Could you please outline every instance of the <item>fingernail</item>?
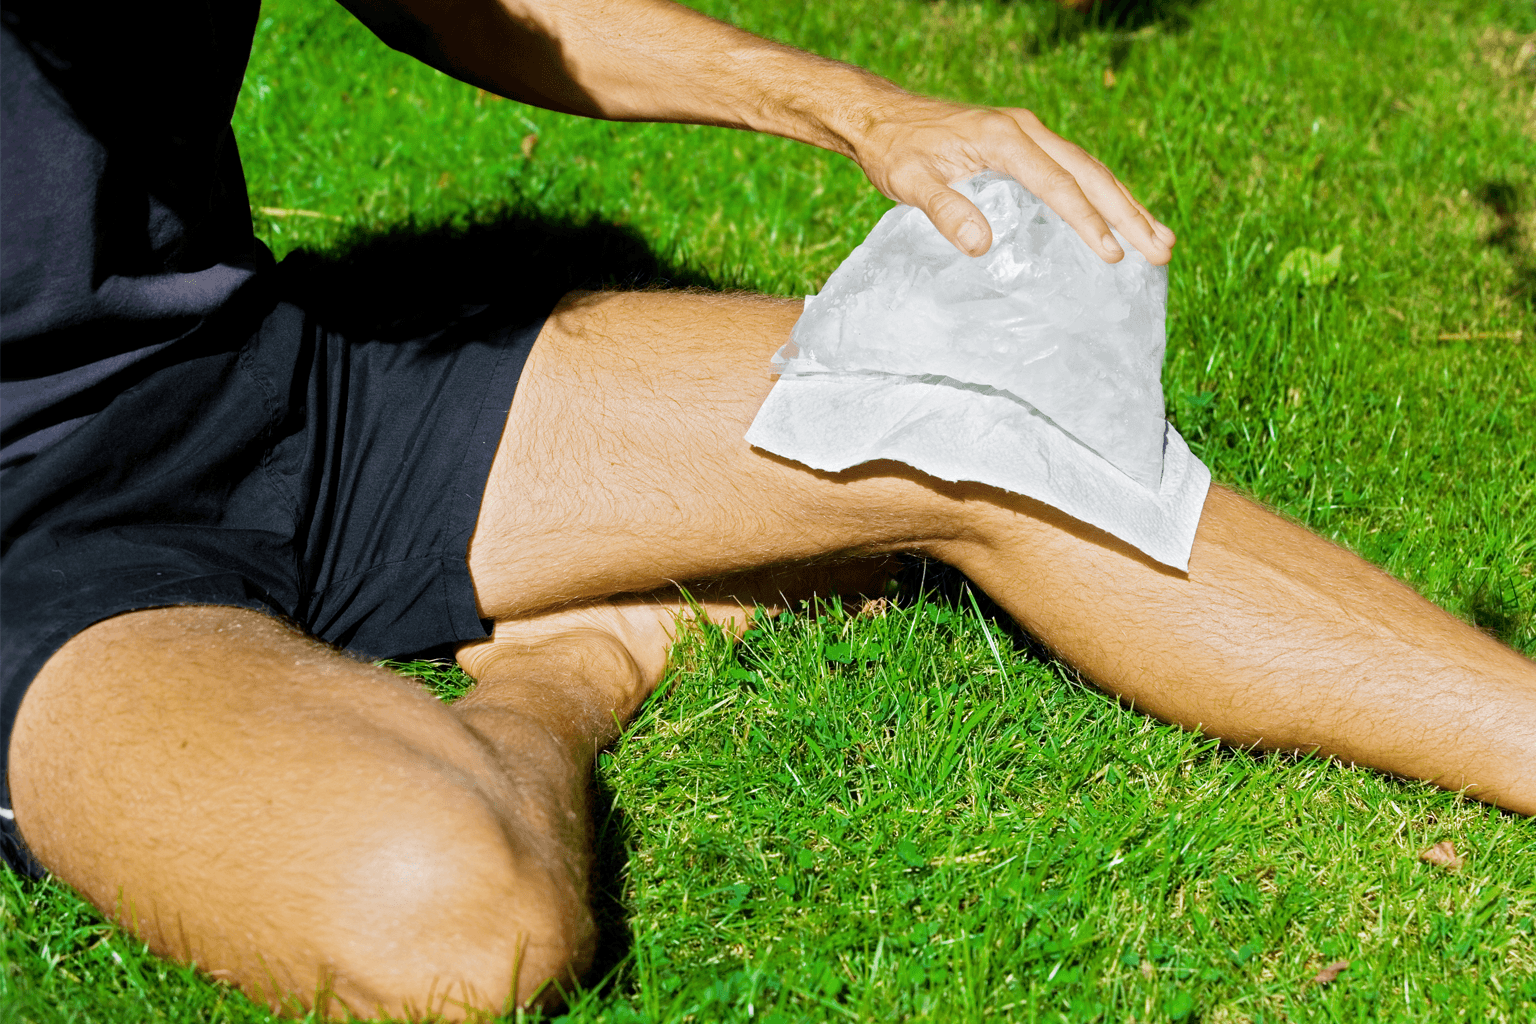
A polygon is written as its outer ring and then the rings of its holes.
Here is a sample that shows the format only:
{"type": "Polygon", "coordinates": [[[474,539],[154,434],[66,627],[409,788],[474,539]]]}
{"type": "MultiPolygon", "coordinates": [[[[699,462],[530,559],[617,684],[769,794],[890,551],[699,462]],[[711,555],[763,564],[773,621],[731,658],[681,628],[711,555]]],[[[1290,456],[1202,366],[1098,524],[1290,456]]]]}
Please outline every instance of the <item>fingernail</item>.
{"type": "Polygon", "coordinates": [[[1156,234],[1166,242],[1176,237],[1172,231],[1165,225],[1161,222],[1154,219],[1153,224],[1154,233],[1156,234]]]}
{"type": "Polygon", "coordinates": [[[1106,252],[1112,255],[1124,255],[1124,250],[1115,239],[1112,234],[1106,233],[1101,240],[1101,244],[1106,252]]]}
{"type": "Polygon", "coordinates": [[[982,245],[983,233],[979,225],[972,221],[968,221],[958,230],[957,237],[962,249],[971,255],[978,256],[983,254],[982,245]]]}

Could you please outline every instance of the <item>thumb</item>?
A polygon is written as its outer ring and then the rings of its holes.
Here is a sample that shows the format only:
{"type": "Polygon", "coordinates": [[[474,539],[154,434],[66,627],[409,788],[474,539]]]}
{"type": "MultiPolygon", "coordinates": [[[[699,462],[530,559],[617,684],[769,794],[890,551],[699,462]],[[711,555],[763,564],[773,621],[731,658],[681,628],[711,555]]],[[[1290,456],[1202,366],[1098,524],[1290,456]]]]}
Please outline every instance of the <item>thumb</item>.
{"type": "Polygon", "coordinates": [[[942,184],[928,194],[926,201],[915,204],[925,213],[940,233],[960,251],[972,257],[983,256],[991,247],[993,239],[989,223],[977,207],[958,192],[942,184]]]}

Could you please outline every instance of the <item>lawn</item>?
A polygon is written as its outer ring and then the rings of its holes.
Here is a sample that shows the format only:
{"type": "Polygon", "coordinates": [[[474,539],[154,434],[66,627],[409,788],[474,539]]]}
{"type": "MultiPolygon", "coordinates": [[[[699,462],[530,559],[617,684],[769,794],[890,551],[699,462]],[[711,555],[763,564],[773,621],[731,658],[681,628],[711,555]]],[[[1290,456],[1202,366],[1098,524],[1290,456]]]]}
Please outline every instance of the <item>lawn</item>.
{"type": "MultiPolygon", "coordinates": [[[[1180,1021],[1521,1020],[1536,1015],[1536,826],[1457,796],[1329,761],[1233,751],[1126,710],[1029,645],[950,573],[914,562],[892,604],[809,608],[765,620],[735,648],[706,635],[683,646],[664,692],[599,767],[602,964],[569,1012],[574,1021],[1180,1021]],[[1420,861],[1418,852],[1449,839],[1467,860],[1459,872],[1420,861]]],[[[1420,592],[1532,656],[1536,645],[1536,14],[1528,0],[1237,0],[1139,4],[1118,19],[1065,14],[1049,2],[882,0],[781,4],[708,0],[695,5],[764,34],[870,67],[911,88],[966,101],[1021,104],[1104,159],[1181,238],[1170,279],[1168,415],[1215,474],[1410,581],[1420,592]],[[1282,275],[1297,249],[1342,250],[1336,274],[1282,275]]],[[[544,223],[565,251],[590,248],[593,259],[542,273],[563,284],[708,283],[788,294],[813,292],[888,206],[848,161],[780,140],[712,129],[591,123],[480,94],[385,49],[336,6],[313,0],[268,0],[236,120],[258,231],[279,255],[308,250],[318,260],[456,238],[473,247],[544,223]]],[[[156,960],[54,882],[32,883],[0,873],[0,1021],[259,1021],[269,1016],[228,989],[156,960]]],[[[440,666],[410,667],[447,693],[462,683],[440,666]]]]}

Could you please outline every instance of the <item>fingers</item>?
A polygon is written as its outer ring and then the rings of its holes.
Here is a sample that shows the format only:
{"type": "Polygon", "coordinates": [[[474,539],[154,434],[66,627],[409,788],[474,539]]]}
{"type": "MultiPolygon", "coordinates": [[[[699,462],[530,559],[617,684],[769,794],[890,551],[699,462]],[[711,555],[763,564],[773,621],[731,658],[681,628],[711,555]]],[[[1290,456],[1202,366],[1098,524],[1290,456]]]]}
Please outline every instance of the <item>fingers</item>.
{"type": "MultiPolygon", "coordinates": [[[[1110,232],[1108,224],[1095,205],[1085,195],[1072,175],[1036,149],[1037,158],[1006,161],[995,159],[974,169],[992,168],[1009,174],[1026,186],[1066,221],[1101,259],[1113,263],[1123,258],[1125,252],[1110,232]]],[[[975,205],[935,175],[923,181],[920,191],[904,200],[923,210],[940,233],[962,252],[974,257],[984,255],[991,247],[993,236],[986,218],[975,205]]],[[[1133,235],[1127,234],[1135,242],[1154,238],[1149,226],[1133,235]]]]}
{"type": "Polygon", "coordinates": [[[1153,232],[1164,245],[1170,248],[1176,243],[1177,237],[1172,230],[1155,218],[1129,191],[1117,178],[1115,183],[1125,198],[1138,212],[1145,221],[1150,224],[1153,232]]]}
{"type": "MultiPolygon", "coordinates": [[[[1038,151],[1074,182],[1077,192],[1098,216],[1098,224],[1091,220],[1077,221],[1053,201],[1055,197],[1036,192],[1093,245],[1084,230],[1094,231],[1103,220],[1112,225],[1152,263],[1161,265],[1170,261],[1176,236],[1137,201],[1106,167],[1080,147],[1058,136],[1027,111],[1007,111],[1038,151]]],[[[1066,195],[1062,200],[1075,206],[1076,196],[1066,195]]],[[[1020,174],[1009,169],[1010,174],[1029,184],[1020,174]]]]}
{"type": "Polygon", "coordinates": [[[1153,217],[1097,159],[1049,130],[1028,110],[975,108],[912,97],[915,113],[888,121],[880,143],[859,158],[871,180],[886,195],[922,209],[942,235],[964,253],[977,257],[989,251],[994,236],[983,214],[948,184],[986,169],[1002,171],[1017,179],[1063,218],[1100,258],[1113,264],[1124,257],[1124,249],[1111,231],[1111,226],[1153,264],[1169,263],[1176,236],[1153,217]]]}
{"type": "Polygon", "coordinates": [[[966,198],[942,182],[932,182],[926,196],[914,204],[924,211],[939,232],[962,252],[973,257],[980,257],[990,250],[993,238],[989,223],[979,209],[966,198]]]}
{"type": "MultiPolygon", "coordinates": [[[[942,235],[964,253],[981,256],[992,246],[992,232],[983,215],[970,201],[949,187],[949,182],[988,168],[1011,174],[1060,215],[1102,260],[1117,263],[1125,253],[1110,231],[1105,217],[1080,187],[1076,177],[1037,145],[1008,112],[969,109],[950,115],[947,133],[933,141],[964,153],[958,160],[953,152],[936,154],[939,158],[924,163],[915,183],[907,181],[897,197],[922,209],[942,235]]],[[[1153,238],[1149,226],[1134,236],[1137,240],[1153,238]]],[[[1124,207],[1126,200],[1116,191],[1116,202],[1124,207]]]]}
{"type": "MultiPolygon", "coordinates": [[[[1018,159],[1008,162],[1001,168],[1026,186],[1066,221],[1101,259],[1110,263],[1118,262],[1124,255],[1124,250],[1110,232],[1109,225],[1096,204],[1089,199],[1074,175],[1041,152],[1042,159],[1018,159]]],[[[1121,232],[1141,249],[1139,233],[1150,237],[1150,227],[1140,233],[1121,232]]]]}

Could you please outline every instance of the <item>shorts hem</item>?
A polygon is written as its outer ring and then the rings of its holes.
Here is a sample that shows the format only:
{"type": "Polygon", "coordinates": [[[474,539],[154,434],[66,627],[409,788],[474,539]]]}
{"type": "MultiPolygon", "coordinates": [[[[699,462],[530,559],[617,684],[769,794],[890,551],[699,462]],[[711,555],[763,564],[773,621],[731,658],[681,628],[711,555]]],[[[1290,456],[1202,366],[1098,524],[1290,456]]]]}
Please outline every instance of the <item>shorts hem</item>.
{"type": "Polygon", "coordinates": [[[532,348],[545,322],[542,317],[534,326],[521,328],[513,343],[503,346],[481,405],[459,474],[450,514],[458,526],[453,535],[459,560],[450,564],[445,556],[444,590],[445,612],[450,627],[459,643],[482,639],[491,634],[491,624],[479,615],[477,597],[468,566],[468,551],[510,412],[511,403],[532,348]]]}

